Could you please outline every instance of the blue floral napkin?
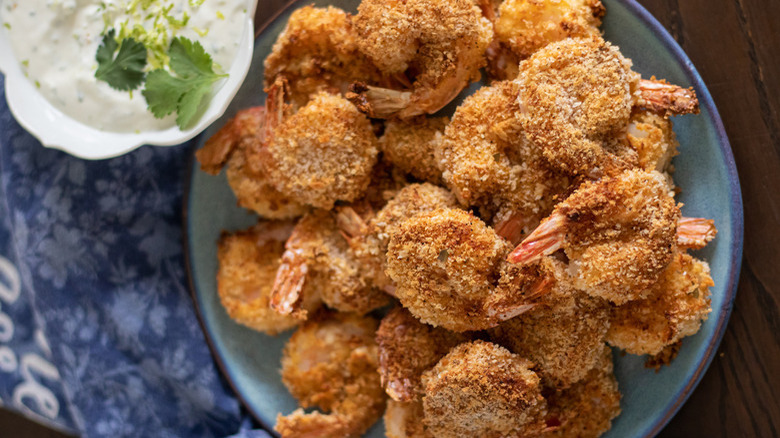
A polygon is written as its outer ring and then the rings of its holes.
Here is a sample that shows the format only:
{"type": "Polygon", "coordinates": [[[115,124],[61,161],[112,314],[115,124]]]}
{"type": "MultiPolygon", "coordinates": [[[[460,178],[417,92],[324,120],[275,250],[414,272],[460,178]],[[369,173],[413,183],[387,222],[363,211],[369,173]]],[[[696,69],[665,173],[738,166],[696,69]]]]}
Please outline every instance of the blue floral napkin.
{"type": "Polygon", "coordinates": [[[241,437],[269,437],[265,432],[254,430],[215,366],[199,326],[188,290],[183,259],[181,214],[184,174],[193,143],[172,147],[145,147],[112,160],[86,161],[43,147],[14,120],[0,91],[0,405],[54,428],[87,437],[220,437],[238,433],[241,437]]]}

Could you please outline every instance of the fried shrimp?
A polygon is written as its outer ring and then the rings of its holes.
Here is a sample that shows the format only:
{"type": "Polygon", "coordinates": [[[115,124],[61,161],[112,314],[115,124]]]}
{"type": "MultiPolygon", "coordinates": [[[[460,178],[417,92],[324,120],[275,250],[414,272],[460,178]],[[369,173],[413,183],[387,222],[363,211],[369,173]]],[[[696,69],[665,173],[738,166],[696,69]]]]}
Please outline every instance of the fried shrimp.
{"type": "Polygon", "coordinates": [[[378,365],[377,347],[374,341],[374,333],[378,325],[374,319],[342,313],[321,313],[315,318],[303,324],[292,336],[285,347],[282,360],[282,381],[303,408],[316,406],[324,412],[305,413],[301,408],[286,416],[278,415],[275,429],[284,437],[350,437],[362,435],[381,415],[385,406],[385,395],[376,369],[378,365]]]}
{"type": "Polygon", "coordinates": [[[284,76],[290,83],[290,98],[297,107],[303,107],[311,97],[322,91],[334,94],[347,92],[348,86],[355,81],[362,81],[372,84],[382,84],[382,78],[380,72],[367,57],[360,52],[357,43],[357,36],[350,16],[340,9],[334,7],[320,8],[306,6],[293,12],[285,28],[277,39],[270,54],[265,61],[265,86],[270,87],[278,76],[284,76]]]}
{"type": "Polygon", "coordinates": [[[500,235],[517,244],[523,235],[531,232],[552,209],[557,195],[563,192],[568,185],[568,178],[550,168],[542,154],[542,150],[526,139],[519,121],[516,116],[519,110],[516,98],[520,89],[516,82],[502,81],[481,89],[466,99],[457,109],[436,152],[446,183],[463,205],[479,207],[482,217],[493,218],[493,223],[500,235]]]}
{"type": "Polygon", "coordinates": [[[527,58],[541,48],[551,43],[572,37],[585,37],[599,34],[598,27],[606,10],[599,0],[504,0],[498,8],[498,16],[494,21],[495,39],[489,54],[489,69],[492,75],[501,79],[513,79],[517,76],[519,60],[527,58]]]}
{"type": "Polygon", "coordinates": [[[660,173],[630,170],[613,177],[606,177],[596,182],[586,182],[564,201],[557,205],[550,216],[509,255],[508,260],[514,263],[528,263],[563,248],[569,260],[569,270],[574,279],[574,286],[593,296],[603,298],[620,305],[643,297],[669,263],[676,246],[676,231],[680,213],[679,208],[670,194],[664,178],[660,173]]]}
{"type": "MultiPolygon", "coordinates": [[[[636,151],[638,167],[647,171],[655,171],[667,173],[672,172],[671,159],[678,154],[678,148],[679,144],[674,133],[671,120],[649,111],[634,111],[631,116],[627,132],[627,138],[630,146],[636,151]]],[[[671,182],[671,177],[666,178],[671,182]]]]}
{"type": "Polygon", "coordinates": [[[440,208],[451,208],[456,206],[456,201],[453,195],[445,189],[428,183],[421,184],[410,184],[402,189],[375,215],[366,220],[361,217],[353,208],[349,206],[337,209],[337,218],[338,224],[347,239],[352,250],[361,262],[367,276],[373,285],[390,293],[394,293],[395,287],[394,283],[385,273],[387,265],[387,259],[386,255],[390,237],[404,221],[420,213],[427,212],[440,208]]]}
{"type": "Polygon", "coordinates": [[[568,387],[584,378],[589,370],[594,367],[602,352],[609,323],[609,307],[603,300],[592,298],[571,286],[564,263],[549,258],[542,260],[547,272],[551,274],[550,284],[546,293],[537,306],[489,331],[490,339],[522,357],[529,359],[536,364],[535,370],[539,373],[546,385],[561,388],[568,387]]]}
{"type": "Polygon", "coordinates": [[[284,116],[284,81],[278,81],[268,90],[269,114],[273,119],[272,134],[267,135],[265,146],[257,149],[254,158],[267,173],[271,182],[278,191],[298,201],[320,208],[331,209],[336,201],[352,201],[362,196],[370,182],[371,174],[377,158],[377,140],[368,119],[344,98],[324,93],[316,94],[308,104],[289,117],[284,116]]]}
{"type": "MultiPolygon", "coordinates": [[[[292,317],[281,315],[269,308],[271,288],[284,248],[284,243],[292,231],[293,223],[289,222],[261,222],[246,230],[233,233],[223,232],[218,243],[218,252],[219,268],[217,274],[217,290],[222,304],[231,318],[237,322],[253,329],[273,335],[296,326],[300,321],[292,317]]],[[[301,304],[302,308],[312,311],[319,305],[319,300],[310,300],[301,304]]]]}
{"type": "Polygon", "coordinates": [[[423,375],[425,394],[423,398],[424,421],[432,435],[438,438],[476,436],[487,438],[523,436],[537,432],[544,427],[543,417],[546,410],[546,403],[541,394],[540,378],[529,368],[533,365],[528,361],[495,344],[481,341],[460,344],[438,362],[434,368],[423,375]]]}
{"type": "Polygon", "coordinates": [[[627,126],[634,101],[633,96],[638,87],[639,75],[631,71],[631,61],[623,57],[616,47],[598,37],[568,39],[548,45],[521,64],[519,101],[520,107],[520,120],[531,139],[540,146],[550,163],[567,173],[597,177],[604,173],[611,174],[631,166],[625,160],[611,151],[615,137],[627,126]]]}
{"type": "Polygon", "coordinates": [[[224,165],[227,164],[227,181],[237,198],[239,206],[249,209],[266,218],[273,219],[286,219],[300,216],[306,212],[306,207],[275,189],[266,172],[249,164],[252,151],[265,141],[266,108],[261,106],[240,111],[206,142],[203,148],[196,152],[196,156],[201,165],[202,170],[213,175],[218,174],[224,165]]]}
{"type": "Polygon", "coordinates": [[[305,319],[307,314],[301,312],[304,304],[313,297],[319,297],[330,308],[345,312],[364,314],[388,303],[388,297],[365,280],[359,261],[351,251],[347,242],[341,234],[333,215],[328,211],[316,210],[304,216],[297,223],[285,245],[285,250],[274,282],[270,305],[272,309],[283,315],[292,315],[305,319]]]}
{"type": "Polygon", "coordinates": [[[391,235],[388,247],[386,273],[396,284],[395,295],[412,314],[423,322],[457,332],[486,329],[527,310],[530,298],[536,294],[536,278],[520,270],[505,270],[503,260],[511,246],[479,219],[465,211],[451,208],[422,213],[407,220],[391,235]],[[512,281],[506,277],[509,273],[516,276],[512,281]],[[503,284],[512,286],[507,288],[499,287],[503,284]]]}
{"type": "Polygon", "coordinates": [[[613,372],[612,351],[607,347],[603,345],[596,364],[581,381],[562,391],[555,391],[547,397],[549,411],[547,424],[558,424],[548,435],[563,438],[577,437],[582,438],[597,438],[611,428],[611,421],[621,413],[620,404],[621,395],[618,389],[618,384],[613,372]]]}
{"type": "Polygon", "coordinates": [[[443,329],[430,326],[420,322],[405,309],[399,306],[387,314],[382,320],[376,335],[379,352],[379,370],[385,390],[392,399],[401,402],[410,402],[420,397],[423,392],[421,381],[421,374],[432,367],[455,346],[470,339],[470,335],[453,333],[443,329]]]}
{"type": "Polygon", "coordinates": [[[387,408],[384,416],[385,434],[387,438],[435,438],[428,430],[424,422],[424,413],[421,398],[410,402],[399,402],[392,399],[388,400],[387,408]]]}
{"type": "Polygon", "coordinates": [[[379,140],[379,146],[384,155],[384,159],[408,174],[421,181],[437,184],[442,184],[442,174],[435,156],[435,152],[441,140],[445,128],[449,121],[447,117],[430,118],[426,117],[419,117],[405,122],[393,120],[386,121],[384,134],[379,140]]]}
{"type": "Polygon", "coordinates": [[[398,90],[368,86],[363,83],[355,84],[351,98],[361,109],[373,117],[384,118],[395,116],[405,119],[418,115],[434,113],[446,105],[470,82],[478,79],[480,68],[485,65],[485,50],[493,37],[491,22],[482,16],[481,9],[470,0],[362,0],[354,22],[359,35],[358,44],[361,50],[386,74],[401,78],[408,75],[411,82],[409,90],[398,90]]]}
{"type": "Polygon", "coordinates": [[[708,264],[687,254],[678,252],[655,284],[651,288],[647,298],[614,308],[610,317],[611,325],[607,335],[607,342],[632,354],[658,354],[667,346],[674,344],[684,337],[695,334],[711,310],[709,287],[714,286],[708,264]]]}

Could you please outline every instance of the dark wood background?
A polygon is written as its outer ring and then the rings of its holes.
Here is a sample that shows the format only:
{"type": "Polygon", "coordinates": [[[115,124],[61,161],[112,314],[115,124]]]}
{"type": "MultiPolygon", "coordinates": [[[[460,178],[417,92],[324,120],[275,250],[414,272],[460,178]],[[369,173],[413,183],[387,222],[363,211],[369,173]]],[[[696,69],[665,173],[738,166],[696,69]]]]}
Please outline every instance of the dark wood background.
{"type": "MultiPolygon", "coordinates": [[[[734,311],[717,355],[701,383],[678,414],[662,432],[659,437],[780,437],[780,273],[780,110],[780,0],[639,0],[675,37],[698,69],[709,89],[722,116],[734,153],[741,181],[745,214],[745,238],[743,264],[734,311]]],[[[15,437],[59,437],[63,436],[0,409],[0,436],[10,430],[15,437]]],[[[288,0],[259,0],[257,24],[263,23],[288,0]]]]}

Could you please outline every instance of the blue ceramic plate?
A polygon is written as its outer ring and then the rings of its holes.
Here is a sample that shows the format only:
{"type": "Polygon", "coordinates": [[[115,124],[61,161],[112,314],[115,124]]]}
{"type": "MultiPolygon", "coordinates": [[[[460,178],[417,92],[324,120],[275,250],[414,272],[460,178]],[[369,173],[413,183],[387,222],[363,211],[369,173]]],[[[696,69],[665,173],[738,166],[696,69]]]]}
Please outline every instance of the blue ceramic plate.
{"type": "MultiPolygon", "coordinates": [[[[623,54],[632,59],[636,70],[646,76],[655,75],[680,85],[695,87],[701,102],[701,115],[675,118],[675,130],[681,145],[680,154],[675,160],[675,180],[683,190],[678,199],[685,204],[682,212],[688,216],[713,218],[719,231],[717,239],[697,255],[709,261],[715,285],[712,289],[712,313],[697,335],[686,339],[675,362],[657,372],[644,368],[644,357],[615,355],[616,373],[622,394],[622,413],[615,421],[606,437],[645,437],[655,435],[674,415],[700,380],[711,361],[724,331],[734,299],[741,259],[743,228],[742,208],[739,184],[732,154],[719,116],[705,85],[688,58],[672,38],[650,14],[633,0],[603,0],[608,10],[604,23],[605,38],[619,46],[623,54]]],[[[280,381],[279,368],[282,347],[289,336],[269,337],[233,323],[220,305],[216,290],[215,276],[217,269],[216,242],[221,231],[243,229],[256,222],[256,217],[237,207],[235,199],[223,175],[216,177],[200,172],[193,162],[185,204],[185,223],[188,261],[193,297],[215,358],[225,376],[250,412],[264,425],[274,425],[277,412],[288,413],[296,408],[296,403],[280,381]]],[[[353,12],[360,0],[306,0],[295,2],[276,18],[261,34],[257,40],[251,69],[246,81],[224,117],[212,125],[200,139],[201,144],[238,110],[264,102],[262,90],[263,62],[278,34],[284,27],[292,10],[306,4],[324,5],[332,4],[353,12]]],[[[368,433],[370,437],[383,437],[383,426],[379,423],[368,433]]]]}

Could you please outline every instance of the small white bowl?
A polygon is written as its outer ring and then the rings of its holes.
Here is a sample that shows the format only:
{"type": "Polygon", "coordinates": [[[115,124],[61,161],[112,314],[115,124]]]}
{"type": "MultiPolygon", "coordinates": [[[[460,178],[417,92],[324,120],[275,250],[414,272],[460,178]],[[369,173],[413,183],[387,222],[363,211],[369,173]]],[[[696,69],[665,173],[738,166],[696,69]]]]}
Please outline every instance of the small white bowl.
{"type": "Polygon", "coordinates": [[[55,148],[84,159],[102,159],[115,157],[124,154],[144,145],[170,146],[180,144],[192,138],[200,133],[223,114],[243,82],[249,69],[254,49],[254,30],[253,19],[257,0],[247,0],[247,14],[241,43],[233,63],[228,71],[229,76],[211,98],[209,105],[195,126],[185,131],[181,130],[176,126],[163,130],[134,133],[118,133],[101,131],[77,121],[61,112],[45,99],[31,82],[24,76],[20,64],[16,59],[6,29],[0,29],[0,70],[5,76],[6,99],[13,115],[20,124],[46,147],[55,148]]]}

